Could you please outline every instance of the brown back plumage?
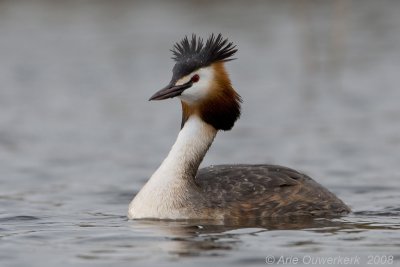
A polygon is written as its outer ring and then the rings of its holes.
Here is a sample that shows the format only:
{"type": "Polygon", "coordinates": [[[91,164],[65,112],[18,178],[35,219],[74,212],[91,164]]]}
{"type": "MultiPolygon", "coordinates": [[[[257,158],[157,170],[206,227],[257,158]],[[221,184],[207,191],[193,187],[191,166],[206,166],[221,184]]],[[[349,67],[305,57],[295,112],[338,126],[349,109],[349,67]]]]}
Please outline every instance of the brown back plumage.
{"type": "Polygon", "coordinates": [[[348,213],[351,210],[339,199],[332,193],[323,187],[308,176],[289,168],[275,165],[250,165],[243,164],[239,165],[220,165],[207,167],[199,170],[195,179],[196,183],[201,191],[209,201],[208,205],[214,209],[218,207],[226,218],[254,218],[288,216],[336,216],[348,213]]]}

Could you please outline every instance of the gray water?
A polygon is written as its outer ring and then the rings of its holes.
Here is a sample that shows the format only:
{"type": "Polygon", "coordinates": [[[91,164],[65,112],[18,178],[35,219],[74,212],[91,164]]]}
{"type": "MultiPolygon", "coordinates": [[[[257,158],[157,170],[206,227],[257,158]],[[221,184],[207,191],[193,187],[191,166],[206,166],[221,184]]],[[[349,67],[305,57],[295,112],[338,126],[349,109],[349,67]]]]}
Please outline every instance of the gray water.
{"type": "MultiPolygon", "coordinates": [[[[299,258],[298,266],[312,265],[308,260],[344,257],[359,258],[353,265],[400,266],[400,260],[400,11],[400,1],[233,1],[27,1],[7,0],[0,3],[0,266],[141,266],[145,265],[192,266],[210,264],[224,266],[263,265],[270,255],[278,266],[281,255],[288,261],[299,258]],[[269,221],[255,225],[212,225],[206,222],[129,221],[126,217],[127,205],[168,152],[179,130],[180,108],[177,100],[147,102],[149,97],[169,81],[173,62],[169,50],[174,42],[193,32],[205,36],[212,32],[221,32],[239,47],[238,59],[227,64],[234,86],[244,99],[242,116],[232,131],[219,134],[203,165],[227,163],[274,163],[296,168],[308,174],[335,193],[353,209],[353,214],[337,219],[269,221]]],[[[346,264],[337,262],[329,265],[341,266],[346,264]]]]}

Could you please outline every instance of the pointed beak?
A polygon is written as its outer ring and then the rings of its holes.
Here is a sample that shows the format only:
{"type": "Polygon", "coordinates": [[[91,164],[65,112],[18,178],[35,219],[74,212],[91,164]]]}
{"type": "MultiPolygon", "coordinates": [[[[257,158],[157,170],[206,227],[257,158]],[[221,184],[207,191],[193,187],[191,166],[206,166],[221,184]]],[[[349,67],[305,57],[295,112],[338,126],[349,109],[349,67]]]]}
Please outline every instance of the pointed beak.
{"type": "Polygon", "coordinates": [[[181,85],[176,85],[173,83],[172,82],[168,85],[162,89],[156,92],[149,100],[149,101],[154,100],[163,100],[168,98],[172,98],[181,95],[183,91],[191,87],[193,83],[193,82],[190,81],[186,83],[181,85]]]}

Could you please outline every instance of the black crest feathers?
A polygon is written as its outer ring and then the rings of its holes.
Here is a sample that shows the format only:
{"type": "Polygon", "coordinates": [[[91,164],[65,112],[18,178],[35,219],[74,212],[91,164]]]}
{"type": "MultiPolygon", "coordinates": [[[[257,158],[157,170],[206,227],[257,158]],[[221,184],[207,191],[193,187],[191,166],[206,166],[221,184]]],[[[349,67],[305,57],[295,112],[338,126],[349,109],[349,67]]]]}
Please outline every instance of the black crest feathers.
{"type": "Polygon", "coordinates": [[[199,68],[205,67],[217,62],[234,60],[230,57],[237,52],[236,46],[232,42],[228,42],[228,39],[224,39],[221,34],[215,35],[212,33],[205,43],[204,43],[203,39],[193,34],[190,40],[186,35],[180,42],[176,43],[171,51],[173,54],[173,59],[177,62],[173,70],[175,78],[179,78],[186,75],[199,68]]]}

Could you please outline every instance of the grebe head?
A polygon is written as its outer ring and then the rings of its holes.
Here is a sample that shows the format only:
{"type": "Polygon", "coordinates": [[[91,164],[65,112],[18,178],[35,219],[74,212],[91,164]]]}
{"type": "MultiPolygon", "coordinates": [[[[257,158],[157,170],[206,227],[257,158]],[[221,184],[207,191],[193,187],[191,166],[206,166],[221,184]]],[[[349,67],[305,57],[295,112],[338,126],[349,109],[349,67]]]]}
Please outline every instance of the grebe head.
{"type": "Polygon", "coordinates": [[[179,97],[182,103],[182,127],[191,115],[197,115],[204,121],[218,130],[230,130],[240,115],[240,105],[241,99],[232,86],[228,75],[224,67],[224,63],[234,59],[230,57],[237,52],[237,48],[220,34],[215,37],[213,33],[204,44],[203,39],[193,34],[190,42],[187,36],[182,40],[174,45],[172,50],[173,58],[176,62],[173,68],[173,75],[169,84],[165,87],[153,95],[149,100],[161,100],[169,98],[179,97]]]}

